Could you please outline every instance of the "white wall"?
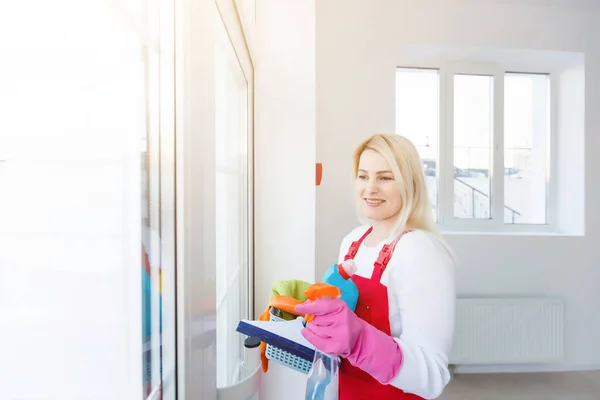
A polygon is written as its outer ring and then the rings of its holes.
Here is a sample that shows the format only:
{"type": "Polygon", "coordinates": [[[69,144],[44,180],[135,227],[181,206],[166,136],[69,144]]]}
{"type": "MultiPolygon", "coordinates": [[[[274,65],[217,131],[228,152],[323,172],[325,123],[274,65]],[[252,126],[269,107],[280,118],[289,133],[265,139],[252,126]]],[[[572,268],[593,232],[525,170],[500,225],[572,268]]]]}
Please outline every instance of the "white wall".
{"type": "MultiPolygon", "coordinates": [[[[285,279],[300,279],[313,282],[315,278],[315,164],[316,160],[315,109],[315,51],[314,0],[258,0],[256,12],[257,37],[255,79],[255,272],[256,313],[263,311],[268,303],[271,286],[275,281],[285,279]]],[[[296,400],[304,399],[305,377],[301,374],[271,362],[269,370],[263,380],[261,400],[279,399],[296,400]]]]}
{"type": "Polygon", "coordinates": [[[599,35],[597,29],[598,9],[555,5],[501,4],[495,1],[430,1],[420,2],[392,0],[363,1],[359,0],[330,0],[316,3],[316,84],[317,160],[323,163],[323,181],[316,194],[316,271],[318,277],[336,258],[341,238],[357,224],[353,203],[351,154],[357,144],[374,132],[395,132],[395,68],[401,56],[401,45],[460,46],[487,46],[500,48],[578,51],[585,53],[585,111],[586,237],[457,234],[446,237],[461,259],[457,276],[458,293],[494,295],[544,294],[562,296],[566,301],[566,363],[547,368],[560,369],[600,368],[600,347],[596,344],[600,333],[600,321],[598,317],[600,270],[599,266],[600,210],[590,205],[600,203],[600,187],[593,171],[600,168],[600,161],[595,153],[600,147],[600,116],[596,111],[600,105],[600,76],[592,71],[600,71],[599,35]]]}

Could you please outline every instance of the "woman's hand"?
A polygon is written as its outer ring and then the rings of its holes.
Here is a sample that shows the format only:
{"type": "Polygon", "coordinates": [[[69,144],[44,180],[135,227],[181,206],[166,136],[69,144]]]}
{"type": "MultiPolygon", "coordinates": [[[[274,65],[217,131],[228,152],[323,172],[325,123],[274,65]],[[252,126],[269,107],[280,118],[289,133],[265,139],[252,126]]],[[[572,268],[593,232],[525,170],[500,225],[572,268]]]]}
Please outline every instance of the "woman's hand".
{"type": "Polygon", "coordinates": [[[295,307],[295,311],[301,314],[311,314],[315,316],[311,322],[306,324],[306,328],[302,330],[302,335],[312,344],[318,349],[326,353],[347,358],[351,353],[354,347],[365,322],[349,309],[346,303],[340,299],[318,299],[300,304],[295,307]]]}
{"type": "Polygon", "coordinates": [[[295,311],[301,314],[311,314],[316,316],[302,331],[303,336],[318,349],[326,353],[346,358],[350,363],[366,372],[383,384],[389,384],[397,375],[402,365],[403,357],[402,350],[394,339],[358,317],[355,313],[350,310],[342,299],[324,300],[319,299],[312,302],[306,302],[295,307],[295,311]]]}

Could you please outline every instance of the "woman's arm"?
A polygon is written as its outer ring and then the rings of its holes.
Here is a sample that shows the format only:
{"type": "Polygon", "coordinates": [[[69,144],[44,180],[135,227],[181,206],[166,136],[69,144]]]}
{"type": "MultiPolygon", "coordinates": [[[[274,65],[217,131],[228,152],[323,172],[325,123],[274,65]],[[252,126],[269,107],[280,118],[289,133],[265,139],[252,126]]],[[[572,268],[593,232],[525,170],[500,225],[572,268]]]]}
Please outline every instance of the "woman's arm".
{"type": "Polygon", "coordinates": [[[394,338],[400,347],[403,355],[403,361],[399,372],[390,384],[406,392],[416,394],[427,399],[434,399],[440,395],[450,379],[447,363],[453,340],[455,304],[454,263],[440,242],[430,234],[418,230],[407,235],[399,242],[389,266],[390,280],[387,291],[394,291],[398,310],[392,314],[401,318],[402,332],[400,337],[394,338]]]}

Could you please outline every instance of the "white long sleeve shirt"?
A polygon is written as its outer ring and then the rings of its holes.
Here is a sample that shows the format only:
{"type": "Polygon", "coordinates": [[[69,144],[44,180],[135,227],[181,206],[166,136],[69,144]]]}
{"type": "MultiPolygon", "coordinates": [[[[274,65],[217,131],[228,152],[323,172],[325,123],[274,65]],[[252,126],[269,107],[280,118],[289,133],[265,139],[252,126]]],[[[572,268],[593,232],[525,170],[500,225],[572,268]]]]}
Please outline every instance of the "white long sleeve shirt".
{"type": "MultiPolygon", "coordinates": [[[[454,326],[455,304],[454,263],[445,248],[433,234],[418,230],[405,234],[398,243],[380,282],[388,288],[389,316],[391,333],[403,352],[403,364],[398,374],[390,384],[408,393],[412,393],[427,399],[434,399],[440,396],[450,379],[448,367],[448,356],[452,346],[454,326]]],[[[378,255],[383,245],[390,242],[394,238],[390,238],[373,247],[369,247],[362,243],[354,259],[358,269],[356,274],[370,279],[378,255]]],[[[342,262],[352,242],[358,240],[367,230],[369,226],[359,226],[342,240],[338,262],[342,262]]]]}

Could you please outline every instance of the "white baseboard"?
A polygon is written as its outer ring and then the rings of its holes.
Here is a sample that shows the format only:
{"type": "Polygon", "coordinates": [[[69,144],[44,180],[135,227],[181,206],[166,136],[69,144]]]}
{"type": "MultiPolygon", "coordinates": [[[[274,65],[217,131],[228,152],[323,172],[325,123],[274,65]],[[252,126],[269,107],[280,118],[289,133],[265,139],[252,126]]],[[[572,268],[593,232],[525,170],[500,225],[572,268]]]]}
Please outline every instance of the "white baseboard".
{"type": "Polygon", "coordinates": [[[503,373],[554,372],[566,372],[589,371],[595,371],[600,370],[600,364],[582,365],[549,364],[547,365],[456,365],[454,368],[454,374],[496,373],[503,373]]]}

